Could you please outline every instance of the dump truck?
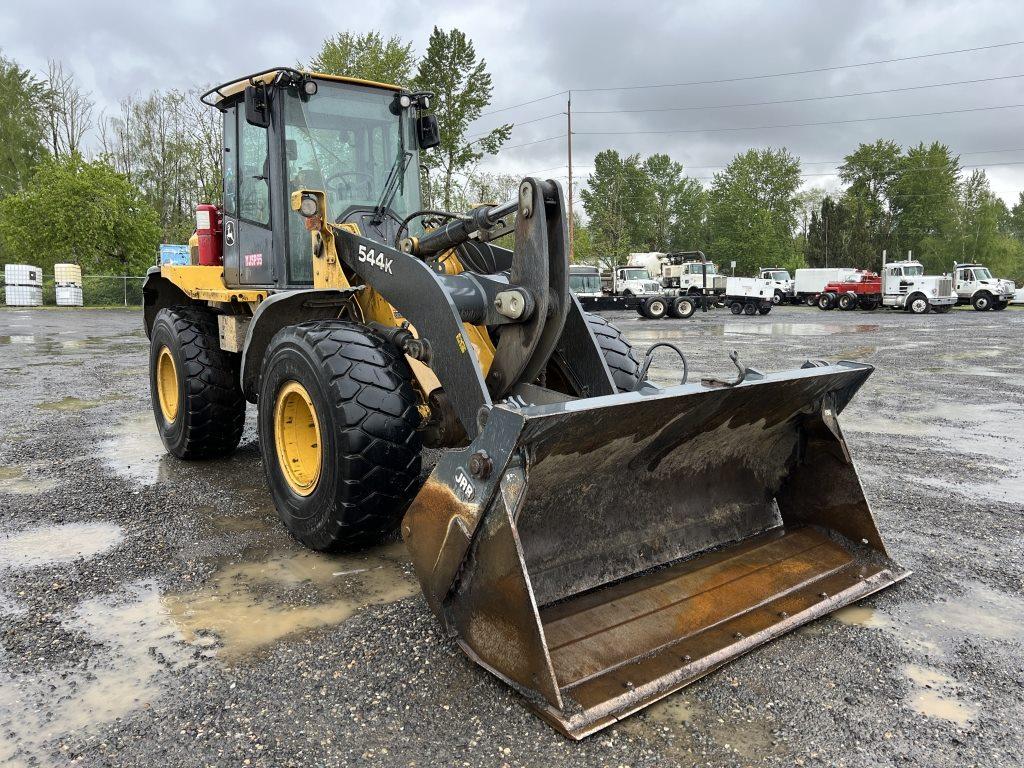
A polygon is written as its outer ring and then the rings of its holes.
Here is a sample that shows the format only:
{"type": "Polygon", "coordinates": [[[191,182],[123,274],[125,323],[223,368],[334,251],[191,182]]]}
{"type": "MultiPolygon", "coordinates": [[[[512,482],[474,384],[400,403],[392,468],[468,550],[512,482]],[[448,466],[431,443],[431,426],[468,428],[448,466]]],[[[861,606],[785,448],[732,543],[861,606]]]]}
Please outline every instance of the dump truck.
{"type": "Polygon", "coordinates": [[[440,143],[430,92],[279,67],[223,83],[202,97],[223,119],[223,201],[219,208],[197,212],[198,264],[154,267],[145,280],[143,320],[150,343],[150,386],[155,426],[169,454],[185,460],[227,456],[238,446],[248,405],[254,407],[267,490],[285,527],[302,544],[319,551],[359,548],[400,530],[425,599],[448,637],[478,664],[522,694],[522,700],[561,733],[577,739],[609,726],[783,633],[897,582],[909,573],[889,557],[840,428],[839,415],[873,371],[863,362],[807,363],[799,369],[769,374],[747,367],[732,353],[733,374],[688,381],[661,388],[645,377],[657,344],[642,359],[616,327],[584,311],[569,289],[568,212],[561,185],[550,179],[523,177],[512,200],[453,214],[424,209],[420,199],[419,154],[440,143]],[[424,479],[423,447],[443,449],[424,479]],[[493,242],[513,232],[513,250],[493,242]]]}
{"type": "Polygon", "coordinates": [[[1015,284],[1011,281],[994,278],[988,268],[978,263],[954,263],[953,279],[958,305],[971,305],[976,311],[1003,310],[1012,302],[1016,289],[1015,284]]]}

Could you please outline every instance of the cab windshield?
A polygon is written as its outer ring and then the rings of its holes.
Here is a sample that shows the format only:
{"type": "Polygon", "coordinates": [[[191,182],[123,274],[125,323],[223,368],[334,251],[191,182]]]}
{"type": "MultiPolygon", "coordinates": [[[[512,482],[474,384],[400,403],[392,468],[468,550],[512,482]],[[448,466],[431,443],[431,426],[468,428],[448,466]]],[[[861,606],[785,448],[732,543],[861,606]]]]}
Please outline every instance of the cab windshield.
{"type": "Polygon", "coordinates": [[[625,269],[621,271],[621,279],[628,280],[649,280],[651,277],[647,269],[643,268],[638,269],[625,269]]]}
{"type": "Polygon", "coordinates": [[[909,266],[905,266],[903,274],[908,277],[917,276],[922,276],[924,273],[924,267],[920,265],[913,265],[909,266]]]}
{"type": "MultiPolygon", "coordinates": [[[[419,170],[413,115],[406,112],[401,121],[405,140],[399,133],[400,119],[391,109],[396,96],[394,91],[317,79],[318,93],[307,99],[300,97],[294,89],[287,90],[284,102],[285,134],[289,195],[297,189],[323,190],[326,194],[329,221],[340,221],[353,207],[373,208],[379,201],[392,168],[408,152],[408,162],[389,210],[401,219],[420,207],[419,170]]],[[[289,211],[289,264],[292,281],[311,280],[310,238],[298,213],[289,211]]]]}
{"type": "Polygon", "coordinates": [[[789,272],[785,270],[775,270],[777,271],[772,271],[766,274],[766,278],[770,280],[781,281],[789,281],[791,278],[789,272]]]}
{"type": "Polygon", "coordinates": [[[992,279],[992,275],[988,268],[980,268],[976,267],[973,268],[974,280],[987,280],[992,279]]]}
{"type": "Polygon", "coordinates": [[[600,276],[598,274],[586,273],[570,273],[569,278],[570,289],[576,293],[601,293],[602,287],[600,276]]]}

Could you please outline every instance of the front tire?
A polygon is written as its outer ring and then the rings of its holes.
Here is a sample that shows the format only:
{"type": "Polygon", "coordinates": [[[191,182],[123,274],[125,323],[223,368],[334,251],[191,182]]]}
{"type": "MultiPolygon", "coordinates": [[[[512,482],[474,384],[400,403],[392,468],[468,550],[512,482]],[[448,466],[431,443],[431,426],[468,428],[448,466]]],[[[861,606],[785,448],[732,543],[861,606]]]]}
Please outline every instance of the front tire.
{"type": "Polygon", "coordinates": [[[184,305],[160,310],[155,317],[150,334],[150,391],[155,420],[163,443],[168,452],[181,460],[226,457],[238,447],[244,424],[246,403],[239,384],[240,355],[223,351],[220,347],[217,314],[205,307],[184,305]]]}
{"type": "Polygon", "coordinates": [[[334,320],[303,323],[280,330],[269,343],[261,368],[258,427],[265,473],[278,514],[295,539],[315,550],[349,549],[375,541],[395,529],[417,488],[421,465],[421,452],[419,400],[412,386],[413,375],[404,357],[386,341],[357,323],[334,320]]]}
{"type": "Polygon", "coordinates": [[[918,294],[911,299],[908,303],[908,308],[912,313],[920,315],[928,313],[930,309],[930,304],[927,299],[927,298],[922,295],[918,294]]]}
{"type": "Polygon", "coordinates": [[[619,328],[599,315],[584,312],[584,316],[598,344],[618,392],[636,391],[640,383],[639,373],[641,364],[634,349],[619,328]]]}
{"type": "Polygon", "coordinates": [[[681,319],[687,319],[693,316],[696,310],[696,302],[693,298],[686,296],[677,297],[672,301],[671,308],[674,317],[681,319]]]}
{"type": "Polygon", "coordinates": [[[977,311],[986,311],[992,308],[993,304],[992,298],[990,294],[982,292],[974,296],[972,300],[972,306],[977,311]]]}

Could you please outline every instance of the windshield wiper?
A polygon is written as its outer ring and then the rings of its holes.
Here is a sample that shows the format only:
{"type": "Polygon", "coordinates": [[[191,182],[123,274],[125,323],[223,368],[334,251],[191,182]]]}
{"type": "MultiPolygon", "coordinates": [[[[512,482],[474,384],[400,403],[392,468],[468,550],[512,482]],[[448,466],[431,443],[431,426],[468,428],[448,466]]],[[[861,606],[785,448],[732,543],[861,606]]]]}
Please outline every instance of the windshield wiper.
{"type": "Polygon", "coordinates": [[[405,173],[412,158],[412,153],[407,151],[402,148],[397,155],[388,176],[380,199],[375,207],[371,223],[378,225],[382,222],[404,180],[405,173]]]}

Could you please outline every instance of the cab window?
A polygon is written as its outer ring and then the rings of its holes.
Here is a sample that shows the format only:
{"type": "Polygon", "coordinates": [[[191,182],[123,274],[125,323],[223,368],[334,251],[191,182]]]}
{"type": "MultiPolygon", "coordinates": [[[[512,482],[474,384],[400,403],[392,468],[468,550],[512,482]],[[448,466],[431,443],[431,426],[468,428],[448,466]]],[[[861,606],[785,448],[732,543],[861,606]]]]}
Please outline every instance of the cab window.
{"type": "Polygon", "coordinates": [[[240,159],[239,166],[239,218],[261,225],[268,225],[270,221],[268,138],[267,129],[249,124],[246,120],[242,119],[239,126],[240,159]]]}

